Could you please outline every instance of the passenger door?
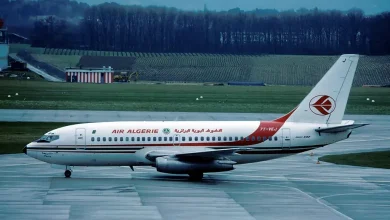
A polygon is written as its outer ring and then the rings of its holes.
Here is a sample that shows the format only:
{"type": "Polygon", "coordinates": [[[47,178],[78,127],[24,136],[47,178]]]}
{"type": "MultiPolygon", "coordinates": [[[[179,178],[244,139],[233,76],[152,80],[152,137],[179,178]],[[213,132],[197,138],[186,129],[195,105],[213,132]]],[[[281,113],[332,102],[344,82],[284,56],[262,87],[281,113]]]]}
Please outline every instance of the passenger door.
{"type": "Polygon", "coordinates": [[[288,128],[283,128],[282,131],[282,147],[285,151],[286,150],[290,149],[291,145],[290,129],[288,128]]]}
{"type": "Polygon", "coordinates": [[[83,128],[77,128],[75,132],[75,142],[76,148],[81,149],[85,149],[86,141],[86,130],[83,128]]]}

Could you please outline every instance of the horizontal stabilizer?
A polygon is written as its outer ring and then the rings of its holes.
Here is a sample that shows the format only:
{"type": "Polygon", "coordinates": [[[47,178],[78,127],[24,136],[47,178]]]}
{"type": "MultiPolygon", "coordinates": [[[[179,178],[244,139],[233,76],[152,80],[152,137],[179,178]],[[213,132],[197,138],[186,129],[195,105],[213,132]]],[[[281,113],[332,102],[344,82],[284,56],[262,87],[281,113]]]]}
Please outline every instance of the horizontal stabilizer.
{"type": "Polygon", "coordinates": [[[346,131],[350,129],[354,129],[368,125],[369,124],[351,124],[347,125],[343,125],[330,127],[315,129],[315,131],[323,133],[336,133],[346,131]]]}

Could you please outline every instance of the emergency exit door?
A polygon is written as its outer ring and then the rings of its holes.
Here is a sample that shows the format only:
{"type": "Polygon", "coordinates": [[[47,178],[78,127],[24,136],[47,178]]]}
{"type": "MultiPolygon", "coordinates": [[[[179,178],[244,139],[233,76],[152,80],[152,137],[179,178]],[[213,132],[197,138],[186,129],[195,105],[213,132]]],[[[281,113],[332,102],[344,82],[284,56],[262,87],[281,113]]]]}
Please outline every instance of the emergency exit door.
{"type": "Polygon", "coordinates": [[[173,146],[180,146],[180,142],[181,144],[180,139],[180,135],[176,134],[173,136],[173,146]]]}
{"type": "Polygon", "coordinates": [[[291,147],[291,143],[290,130],[289,128],[283,128],[282,131],[282,145],[283,149],[289,149],[291,147]]]}

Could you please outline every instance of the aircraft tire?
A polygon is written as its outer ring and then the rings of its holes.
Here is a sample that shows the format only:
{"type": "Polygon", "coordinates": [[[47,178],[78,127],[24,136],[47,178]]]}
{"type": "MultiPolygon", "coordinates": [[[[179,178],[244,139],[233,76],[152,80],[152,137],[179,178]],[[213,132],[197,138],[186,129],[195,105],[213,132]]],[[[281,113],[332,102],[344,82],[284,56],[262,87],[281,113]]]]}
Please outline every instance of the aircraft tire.
{"type": "Polygon", "coordinates": [[[65,170],[64,174],[66,178],[70,178],[71,176],[71,171],[69,170],[65,170]]]}
{"type": "Polygon", "coordinates": [[[203,173],[189,173],[189,179],[195,181],[201,181],[203,178],[203,173]]]}

